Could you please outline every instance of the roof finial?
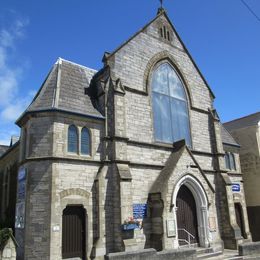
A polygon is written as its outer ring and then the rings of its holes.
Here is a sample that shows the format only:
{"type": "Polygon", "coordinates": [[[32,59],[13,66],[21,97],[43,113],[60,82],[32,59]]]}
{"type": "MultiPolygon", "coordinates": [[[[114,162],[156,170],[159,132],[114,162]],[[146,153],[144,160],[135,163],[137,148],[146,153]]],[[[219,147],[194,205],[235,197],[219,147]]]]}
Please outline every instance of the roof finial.
{"type": "Polygon", "coordinates": [[[160,0],[161,5],[160,8],[163,8],[163,0],[160,0]]]}
{"type": "Polygon", "coordinates": [[[163,0],[159,0],[160,2],[160,7],[158,9],[157,15],[161,14],[161,13],[165,12],[164,8],[163,7],[163,0]]]}

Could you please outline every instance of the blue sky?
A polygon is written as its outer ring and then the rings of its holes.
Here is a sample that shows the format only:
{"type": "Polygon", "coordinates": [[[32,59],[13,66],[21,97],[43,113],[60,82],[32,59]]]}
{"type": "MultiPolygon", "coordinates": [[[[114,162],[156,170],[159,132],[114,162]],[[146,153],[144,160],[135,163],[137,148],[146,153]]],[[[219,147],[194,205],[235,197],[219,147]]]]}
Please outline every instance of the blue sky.
{"type": "MultiPolygon", "coordinates": [[[[57,58],[61,57],[98,70],[102,65],[101,60],[104,52],[113,50],[153,18],[156,14],[159,4],[158,0],[64,0],[0,0],[0,144],[8,144],[12,135],[19,135],[19,128],[15,126],[14,122],[30,102],[57,58]]],[[[216,96],[215,106],[223,122],[252,113],[260,111],[260,23],[245,7],[240,0],[165,0],[165,9],[182,39],[216,96]]],[[[260,17],[260,0],[245,0],[256,13],[260,17]]]]}

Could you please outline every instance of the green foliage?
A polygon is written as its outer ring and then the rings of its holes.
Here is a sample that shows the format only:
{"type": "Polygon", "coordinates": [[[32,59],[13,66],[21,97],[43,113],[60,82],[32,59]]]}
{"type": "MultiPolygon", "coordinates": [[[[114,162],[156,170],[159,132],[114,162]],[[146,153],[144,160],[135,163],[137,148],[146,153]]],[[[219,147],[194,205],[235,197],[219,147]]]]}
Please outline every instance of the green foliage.
{"type": "Polygon", "coordinates": [[[7,228],[3,228],[5,229],[1,229],[0,232],[0,250],[4,250],[3,249],[5,246],[8,240],[12,235],[12,230],[7,228]]]}

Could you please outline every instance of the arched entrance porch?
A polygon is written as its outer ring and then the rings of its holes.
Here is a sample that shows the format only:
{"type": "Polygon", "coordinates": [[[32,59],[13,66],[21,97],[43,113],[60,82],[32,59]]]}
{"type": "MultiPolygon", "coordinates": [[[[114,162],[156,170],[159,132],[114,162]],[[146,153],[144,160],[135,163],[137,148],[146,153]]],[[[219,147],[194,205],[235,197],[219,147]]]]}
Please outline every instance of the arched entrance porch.
{"type": "MultiPolygon", "coordinates": [[[[196,244],[197,243],[202,247],[209,247],[209,239],[208,216],[208,200],[205,192],[202,186],[196,178],[190,175],[185,175],[178,181],[175,187],[172,199],[173,211],[177,226],[177,229],[187,228],[189,233],[193,232],[193,236],[196,244]]],[[[184,237],[183,232],[186,233],[188,240],[188,236],[186,231],[180,232],[180,230],[176,234],[178,239],[184,237]]]]}

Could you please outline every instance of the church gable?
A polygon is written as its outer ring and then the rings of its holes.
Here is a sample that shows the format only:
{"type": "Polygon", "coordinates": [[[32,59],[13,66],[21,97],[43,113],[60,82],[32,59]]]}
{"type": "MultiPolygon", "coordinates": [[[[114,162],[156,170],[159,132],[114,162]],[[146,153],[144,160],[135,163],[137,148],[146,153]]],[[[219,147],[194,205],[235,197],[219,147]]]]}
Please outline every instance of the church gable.
{"type": "Polygon", "coordinates": [[[131,38],[112,53],[110,55],[106,56],[105,63],[110,66],[112,74],[115,78],[120,78],[123,85],[129,89],[138,91],[144,94],[148,94],[150,90],[149,79],[154,67],[159,61],[168,60],[176,69],[182,78],[187,89],[190,93],[193,106],[207,111],[212,105],[213,94],[182,42],[167,16],[164,10],[157,15],[156,18],[131,38]]]}
{"type": "Polygon", "coordinates": [[[176,149],[175,147],[173,151],[169,157],[164,167],[155,181],[152,186],[150,192],[153,193],[171,194],[174,187],[179,179],[186,175],[191,175],[201,183],[203,187],[207,187],[207,192],[211,194],[215,192],[213,186],[210,182],[198,163],[193,156],[183,141],[179,141],[181,142],[175,143],[176,149]]]}
{"type": "Polygon", "coordinates": [[[157,19],[156,19],[148,26],[144,29],[144,33],[145,33],[167,44],[169,44],[182,50],[184,50],[182,43],[179,40],[172,26],[167,17],[168,16],[163,15],[159,15],[157,19]]]}

